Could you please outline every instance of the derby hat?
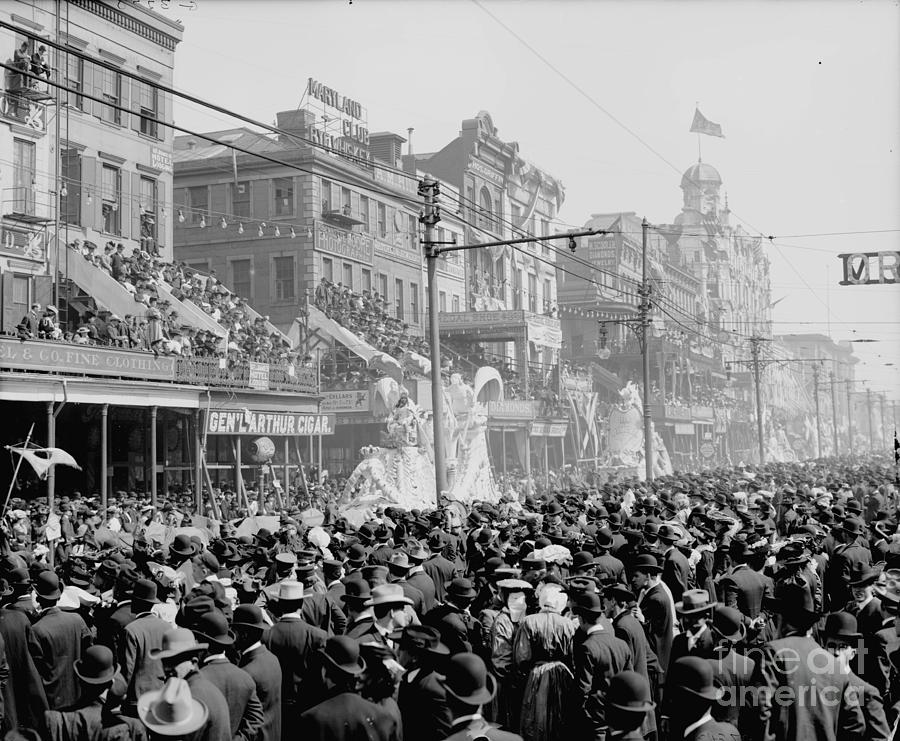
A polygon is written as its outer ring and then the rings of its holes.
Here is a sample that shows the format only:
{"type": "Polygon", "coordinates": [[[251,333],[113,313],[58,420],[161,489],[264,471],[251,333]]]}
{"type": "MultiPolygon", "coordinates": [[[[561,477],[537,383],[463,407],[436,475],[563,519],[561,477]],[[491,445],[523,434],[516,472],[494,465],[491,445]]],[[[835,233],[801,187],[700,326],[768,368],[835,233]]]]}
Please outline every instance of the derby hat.
{"type": "Polygon", "coordinates": [[[566,585],[571,593],[586,592],[597,592],[597,582],[596,578],[584,576],[575,576],[573,577],[569,577],[566,581],[566,585]]]}
{"type": "Polygon", "coordinates": [[[354,676],[362,674],[366,668],[366,664],[360,655],[360,646],[358,641],[347,636],[332,636],[319,652],[325,661],[326,668],[337,670],[347,675],[354,676]]]}
{"type": "Polygon", "coordinates": [[[368,582],[362,579],[356,578],[350,578],[345,583],[345,593],[340,595],[340,599],[345,603],[360,604],[367,602],[371,597],[371,591],[368,582]]]}
{"type": "Polygon", "coordinates": [[[361,571],[363,578],[370,582],[376,579],[386,579],[389,572],[388,567],[378,564],[373,565],[367,565],[362,568],[361,571]]]}
{"type": "Polygon", "coordinates": [[[632,591],[626,586],[620,583],[617,583],[608,585],[603,589],[603,596],[621,602],[631,603],[636,602],[636,597],[632,591]]]}
{"type": "Polygon", "coordinates": [[[563,512],[563,508],[559,501],[553,499],[547,506],[545,512],[546,515],[553,516],[561,515],[563,512]]]}
{"type": "Polygon", "coordinates": [[[652,574],[660,573],[663,569],[658,564],[656,557],[652,554],[638,554],[629,565],[632,572],[642,572],[652,574]]]}
{"type": "Polygon", "coordinates": [[[461,599],[473,599],[477,596],[477,592],[471,580],[464,578],[457,578],[444,584],[448,596],[450,596],[461,599]]]}
{"type": "Polygon", "coordinates": [[[223,613],[218,610],[213,610],[199,617],[191,627],[197,638],[212,645],[224,647],[234,644],[234,635],[229,631],[227,619],[223,613]]]}
{"type": "Polygon", "coordinates": [[[670,674],[667,680],[667,685],[672,687],[677,691],[679,690],[715,703],[722,695],[721,688],[717,688],[714,683],[714,677],[711,664],[707,660],[694,656],[685,656],[676,660],[670,669],[670,674]]]}
{"type": "Polygon", "coordinates": [[[182,533],[177,535],[169,546],[170,553],[187,558],[194,556],[198,551],[197,543],[196,545],[187,534],[182,533]]]}
{"type": "Polygon", "coordinates": [[[447,693],[460,702],[467,705],[476,706],[484,705],[492,700],[496,693],[496,682],[493,677],[488,671],[483,660],[473,653],[461,653],[455,655],[448,660],[445,670],[445,679],[444,683],[447,693]]]}
{"type": "Polygon", "coordinates": [[[347,561],[352,564],[360,564],[364,563],[367,557],[367,552],[365,547],[359,543],[355,543],[348,548],[347,553],[347,561]]]}
{"type": "Polygon", "coordinates": [[[150,659],[159,660],[165,660],[183,656],[193,655],[208,648],[208,644],[199,643],[192,632],[185,628],[176,628],[168,631],[163,635],[161,648],[149,651],[150,659]]]}
{"type": "Polygon", "coordinates": [[[849,536],[860,536],[864,534],[864,527],[862,521],[854,517],[846,517],[839,526],[835,527],[849,536]]]}
{"type": "Polygon", "coordinates": [[[441,642],[440,632],[435,627],[419,625],[410,625],[405,627],[399,637],[399,646],[403,649],[428,652],[437,656],[446,656],[450,653],[448,647],[441,642]]]}
{"type": "Polygon", "coordinates": [[[602,614],[604,611],[604,606],[601,597],[597,592],[585,591],[577,594],[574,599],[575,609],[579,612],[587,613],[593,615],[602,614]]]}
{"type": "Polygon", "coordinates": [[[410,541],[405,545],[405,550],[410,560],[418,562],[425,561],[429,556],[428,552],[419,541],[410,541]]]}
{"type": "Polygon", "coordinates": [[[575,571],[596,565],[596,557],[591,553],[587,551],[581,551],[574,554],[572,561],[571,570],[575,571]]]}
{"type": "Polygon", "coordinates": [[[82,682],[93,685],[100,685],[112,682],[116,674],[116,669],[112,651],[107,646],[93,645],[86,649],[79,660],[74,661],[73,668],[75,673],[82,682]]]}
{"type": "Polygon", "coordinates": [[[134,582],[132,589],[132,601],[148,604],[155,604],[159,603],[157,596],[157,587],[156,583],[148,579],[139,579],[134,582]]]}
{"type": "Polygon", "coordinates": [[[831,613],[826,617],[825,625],[821,632],[822,636],[826,639],[830,638],[849,641],[858,641],[864,637],[858,630],[857,618],[853,614],[843,611],[831,613]]]}
{"type": "Polygon", "coordinates": [[[51,571],[41,571],[34,580],[34,586],[39,598],[49,600],[58,599],[61,595],[60,581],[57,575],[51,571]]]}
{"type": "Polygon", "coordinates": [[[663,524],[659,528],[657,535],[659,539],[671,544],[681,539],[683,536],[680,530],[673,526],[667,524],[663,524]]]}
{"type": "Polygon", "coordinates": [[[596,545],[601,548],[609,548],[615,543],[612,532],[609,528],[605,527],[598,530],[595,536],[596,545]]]}
{"type": "Polygon", "coordinates": [[[721,605],[716,605],[713,615],[712,622],[712,628],[715,633],[722,638],[734,643],[738,642],[744,638],[746,631],[743,621],[742,613],[737,609],[721,605]]]}
{"type": "Polygon", "coordinates": [[[31,579],[28,570],[25,568],[14,568],[7,573],[7,580],[10,587],[31,587],[31,579]]]}
{"type": "Polygon", "coordinates": [[[233,628],[268,630],[270,626],[265,622],[261,608],[252,604],[242,604],[235,607],[233,611],[232,624],[233,628]]]}
{"type": "Polygon", "coordinates": [[[389,570],[394,573],[405,573],[411,569],[412,565],[409,561],[408,555],[404,552],[400,551],[401,552],[395,552],[391,557],[389,563],[389,570]]]}
{"type": "Polygon", "coordinates": [[[155,734],[165,736],[189,736],[203,727],[207,721],[209,713],[205,704],[193,698],[186,680],[173,677],[168,679],[162,689],[144,693],[138,699],[138,715],[142,723],[155,734]]]}
{"type": "Polygon", "coordinates": [[[679,616],[683,616],[702,613],[713,609],[716,603],[711,603],[708,590],[694,589],[684,591],[681,601],[675,603],[675,608],[676,612],[679,616]]]}
{"type": "Polygon", "coordinates": [[[649,683],[643,675],[637,672],[627,670],[618,673],[610,679],[606,692],[606,700],[607,706],[619,710],[638,713],[645,713],[654,709],[656,703],[652,702],[649,683]]]}
{"type": "Polygon", "coordinates": [[[401,586],[397,584],[383,584],[377,586],[371,590],[371,597],[365,602],[365,606],[374,606],[384,604],[413,604],[412,600],[406,597],[401,586]]]}

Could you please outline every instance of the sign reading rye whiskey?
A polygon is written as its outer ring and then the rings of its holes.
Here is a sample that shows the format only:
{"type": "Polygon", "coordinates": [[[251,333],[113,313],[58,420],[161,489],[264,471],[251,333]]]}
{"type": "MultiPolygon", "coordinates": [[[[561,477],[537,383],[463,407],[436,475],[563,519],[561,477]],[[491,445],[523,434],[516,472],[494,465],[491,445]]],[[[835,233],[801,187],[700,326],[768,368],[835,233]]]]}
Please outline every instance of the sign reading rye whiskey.
{"type": "Polygon", "coordinates": [[[900,283],[900,251],[883,251],[879,252],[857,253],[845,253],[837,256],[842,260],[843,278],[838,284],[843,285],[895,284],[900,283]]]}

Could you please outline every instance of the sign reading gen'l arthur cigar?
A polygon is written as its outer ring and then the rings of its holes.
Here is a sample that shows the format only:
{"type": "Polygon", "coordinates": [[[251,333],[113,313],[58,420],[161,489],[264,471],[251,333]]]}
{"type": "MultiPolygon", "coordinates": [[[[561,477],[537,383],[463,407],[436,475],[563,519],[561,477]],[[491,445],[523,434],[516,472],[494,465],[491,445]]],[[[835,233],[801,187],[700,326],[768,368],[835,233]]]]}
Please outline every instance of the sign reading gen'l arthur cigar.
{"type": "Polygon", "coordinates": [[[265,412],[242,409],[240,410],[211,410],[207,416],[206,429],[209,434],[253,434],[273,436],[316,435],[332,435],[335,427],[335,417],[331,414],[314,414],[265,412]]]}

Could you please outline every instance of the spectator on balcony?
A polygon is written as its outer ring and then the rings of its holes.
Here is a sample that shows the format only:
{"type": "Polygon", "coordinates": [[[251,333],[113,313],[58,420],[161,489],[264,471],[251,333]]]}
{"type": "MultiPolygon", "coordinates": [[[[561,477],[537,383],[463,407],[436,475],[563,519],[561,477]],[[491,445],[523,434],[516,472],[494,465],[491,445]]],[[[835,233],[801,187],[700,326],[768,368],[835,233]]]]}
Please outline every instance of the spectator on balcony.
{"type": "Polygon", "coordinates": [[[29,312],[25,315],[21,321],[21,324],[27,325],[31,337],[37,337],[39,334],[39,329],[42,317],[41,304],[39,303],[32,304],[29,312]]]}
{"type": "Polygon", "coordinates": [[[13,66],[20,72],[19,79],[19,88],[30,88],[30,79],[26,76],[30,70],[31,61],[31,57],[28,50],[29,46],[28,41],[23,41],[19,48],[14,51],[14,55],[13,66]]]}
{"type": "Polygon", "coordinates": [[[32,74],[40,78],[50,79],[51,75],[51,69],[47,60],[47,49],[45,45],[40,45],[37,50],[32,54],[30,67],[32,74]]]}
{"type": "Polygon", "coordinates": [[[46,339],[58,340],[62,338],[62,331],[58,325],[58,311],[56,307],[48,305],[40,321],[39,330],[39,337],[46,339]]]}
{"type": "Polygon", "coordinates": [[[91,344],[90,331],[88,327],[82,324],[76,331],[73,341],[76,344],[83,345],[87,345],[91,344]]]}
{"type": "Polygon", "coordinates": [[[121,282],[127,277],[127,265],[124,253],[124,244],[118,243],[115,250],[110,257],[111,271],[112,277],[121,282]]]}
{"type": "Polygon", "coordinates": [[[127,332],[119,317],[114,314],[109,317],[107,325],[107,333],[109,340],[109,344],[114,347],[128,348],[130,344],[127,332]]]}
{"type": "Polygon", "coordinates": [[[158,306],[158,300],[154,295],[148,298],[148,309],[146,314],[147,328],[147,341],[150,348],[157,357],[160,353],[165,339],[162,320],[162,314],[158,306]]]}
{"type": "Polygon", "coordinates": [[[16,326],[16,336],[18,339],[23,341],[33,339],[34,335],[31,331],[29,325],[24,320],[16,326]]]}

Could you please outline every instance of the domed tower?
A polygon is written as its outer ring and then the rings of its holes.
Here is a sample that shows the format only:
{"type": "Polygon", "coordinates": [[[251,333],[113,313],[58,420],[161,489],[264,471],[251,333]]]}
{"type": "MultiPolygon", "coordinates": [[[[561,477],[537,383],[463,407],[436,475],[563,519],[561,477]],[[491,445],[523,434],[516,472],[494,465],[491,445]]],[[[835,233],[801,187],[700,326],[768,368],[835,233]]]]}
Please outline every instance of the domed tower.
{"type": "Polygon", "coordinates": [[[701,219],[717,219],[719,211],[720,195],[722,180],[717,170],[709,164],[699,161],[685,172],[681,181],[681,188],[683,192],[683,208],[684,220],[699,223],[701,219]],[[688,212],[693,212],[697,215],[691,219],[688,212]]]}

